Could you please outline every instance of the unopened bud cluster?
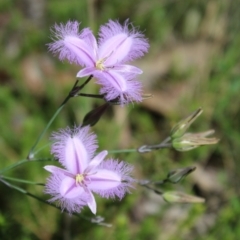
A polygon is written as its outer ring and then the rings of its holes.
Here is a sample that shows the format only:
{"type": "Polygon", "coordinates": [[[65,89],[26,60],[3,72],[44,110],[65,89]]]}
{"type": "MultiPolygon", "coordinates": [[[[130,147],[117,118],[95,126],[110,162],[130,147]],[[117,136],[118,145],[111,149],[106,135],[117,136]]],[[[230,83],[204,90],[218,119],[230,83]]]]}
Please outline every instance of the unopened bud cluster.
{"type": "Polygon", "coordinates": [[[186,133],[186,132],[189,127],[203,111],[200,107],[199,109],[192,113],[191,115],[174,126],[171,132],[171,140],[172,146],[175,150],[180,151],[187,151],[191,150],[200,146],[215,144],[220,140],[216,138],[209,138],[207,137],[211,135],[216,131],[212,130],[209,130],[204,132],[196,133],[186,133]]]}

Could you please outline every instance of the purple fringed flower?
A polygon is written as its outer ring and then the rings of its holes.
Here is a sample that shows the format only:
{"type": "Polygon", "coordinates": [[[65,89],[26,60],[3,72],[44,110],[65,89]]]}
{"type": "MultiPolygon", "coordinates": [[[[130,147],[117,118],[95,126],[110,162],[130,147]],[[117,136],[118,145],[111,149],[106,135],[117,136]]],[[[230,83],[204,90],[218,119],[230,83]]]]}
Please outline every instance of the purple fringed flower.
{"type": "Polygon", "coordinates": [[[52,138],[54,141],[51,152],[59,161],[65,169],[50,165],[44,167],[47,171],[51,172],[51,176],[48,179],[46,186],[45,192],[53,196],[53,198],[49,201],[58,201],[62,209],[66,209],[70,213],[75,212],[79,212],[83,206],[88,205],[92,212],[96,215],[96,204],[94,196],[92,192],[94,192],[105,198],[113,197],[117,196],[121,199],[131,186],[133,180],[129,175],[133,168],[129,165],[125,163],[110,159],[110,160],[103,161],[107,154],[107,151],[103,151],[94,156],[97,147],[96,140],[96,135],[88,133],[90,127],[79,128],[75,128],[72,130],[68,128],[54,134],[52,138]]]}
{"type": "Polygon", "coordinates": [[[127,20],[122,27],[117,21],[110,20],[107,24],[103,25],[100,29],[98,42],[89,28],[85,28],[79,33],[79,23],[75,21],[73,22],[69,21],[66,25],[61,24],[54,26],[53,31],[55,38],[53,43],[49,44],[49,50],[55,53],[59,53],[59,59],[61,60],[65,59],[85,67],[77,73],[77,77],[82,77],[92,75],[96,78],[98,84],[102,85],[101,94],[105,94],[105,98],[109,101],[119,97],[122,104],[131,101],[136,101],[138,102],[142,100],[141,93],[142,84],[135,79],[137,75],[142,73],[142,70],[134,66],[125,64],[125,62],[134,60],[144,55],[148,51],[149,45],[143,34],[139,33],[127,20]],[[129,25],[133,28],[129,31],[129,25]]]}

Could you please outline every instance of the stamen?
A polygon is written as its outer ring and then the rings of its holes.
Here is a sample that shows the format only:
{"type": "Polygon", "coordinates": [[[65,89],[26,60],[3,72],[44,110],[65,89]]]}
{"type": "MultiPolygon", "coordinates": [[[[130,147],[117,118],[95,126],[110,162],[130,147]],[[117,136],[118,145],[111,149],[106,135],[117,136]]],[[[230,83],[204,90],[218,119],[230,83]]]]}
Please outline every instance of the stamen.
{"type": "Polygon", "coordinates": [[[105,68],[103,62],[104,64],[105,59],[106,58],[99,60],[96,62],[96,68],[99,70],[103,71],[105,68]]]}
{"type": "Polygon", "coordinates": [[[107,58],[112,55],[113,51],[110,53],[110,54],[102,59],[98,60],[96,63],[96,67],[97,69],[102,71],[106,69],[105,68],[104,63],[107,58]]]}
{"type": "Polygon", "coordinates": [[[83,183],[84,179],[84,175],[82,174],[77,174],[75,178],[76,185],[81,184],[83,183]]]}

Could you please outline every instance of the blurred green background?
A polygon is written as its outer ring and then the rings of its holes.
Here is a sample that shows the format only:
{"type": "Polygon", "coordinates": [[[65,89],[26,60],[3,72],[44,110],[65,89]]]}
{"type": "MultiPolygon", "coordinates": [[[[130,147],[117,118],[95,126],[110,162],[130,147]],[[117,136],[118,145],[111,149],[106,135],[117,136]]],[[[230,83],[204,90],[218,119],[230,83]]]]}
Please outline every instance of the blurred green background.
{"type": "MultiPolygon", "coordinates": [[[[169,188],[206,198],[205,204],[170,204],[163,201],[160,196],[139,186],[121,201],[97,198],[98,214],[104,217],[106,222],[114,224],[111,228],[96,225],[74,216],[70,216],[7,187],[0,183],[0,239],[65,239],[99,239],[112,240],[145,239],[170,240],[181,239],[188,240],[240,239],[240,202],[239,198],[240,146],[240,19],[240,0],[148,0],[121,1],[117,0],[91,0],[87,1],[73,0],[0,0],[0,144],[1,169],[25,158],[32,145],[72,86],[79,67],[60,61],[48,52],[46,44],[50,42],[50,27],[57,23],[75,20],[82,22],[81,27],[91,27],[96,34],[100,25],[111,19],[118,19],[121,23],[128,19],[143,32],[149,40],[151,47],[147,55],[134,63],[145,71],[140,77],[143,84],[145,93],[152,93],[154,97],[141,103],[122,108],[117,106],[109,109],[97,125],[93,127],[99,139],[99,150],[109,149],[135,148],[145,144],[156,144],[166,138],[174,124],[199,107],[203,108],[204,112],[191,127],[191,131],[204,131],[212,128],[216,130],[216,136],[222,139],[219,144],[182,153],[167,149],[144,154],[110,154],[109,156],[127,161],[135,166],[134,177],[141,179],[159,180],[165,178],[169,170],[194,165],[198,169],[178,185],[169,188]]],[[[52,125],[38,147],[45,146],[52,131],[81,123],[86,113],[93,108],[103,103],[99,100],[80,98],[73,98],[66,106],[52,125]]],[[[30,162],[6,173],[6,175],[43,183],[48,175],[42,167],[49,162],[30,162]]],[[[19,185],[34,194],[49,199],[42,192],[43,186],[19,185]]],[[[90,83],[84,91],[88,93],[98,93],[98,86],[90,83]]],[[[49,146],[40,151],[37,157],[50,157],[49,146]]],[[[93,217],[87,208],[82,212],[86,216],[93,217]]]]}

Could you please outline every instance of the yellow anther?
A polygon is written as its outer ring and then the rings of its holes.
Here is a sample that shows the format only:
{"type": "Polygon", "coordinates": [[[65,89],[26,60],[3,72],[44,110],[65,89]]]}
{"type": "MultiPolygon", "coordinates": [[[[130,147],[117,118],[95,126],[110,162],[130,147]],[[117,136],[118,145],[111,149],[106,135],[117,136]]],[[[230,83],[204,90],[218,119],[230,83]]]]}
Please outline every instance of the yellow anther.
{"type": "Polygon", "coordinates": [[[102,60],[98,60],[96,63],[96,68],[99,70],[103,71],[105,68],[104,69],[104,64],[103,64],[105,60],[106,59],[100,59],[102,60]]]}
{"type": "Polygon", "coordinates": [[[84,178],[83,174],[77,174],[75,179],[76,183],[77,184],[81,184],[83,182],[84,178]]]}

